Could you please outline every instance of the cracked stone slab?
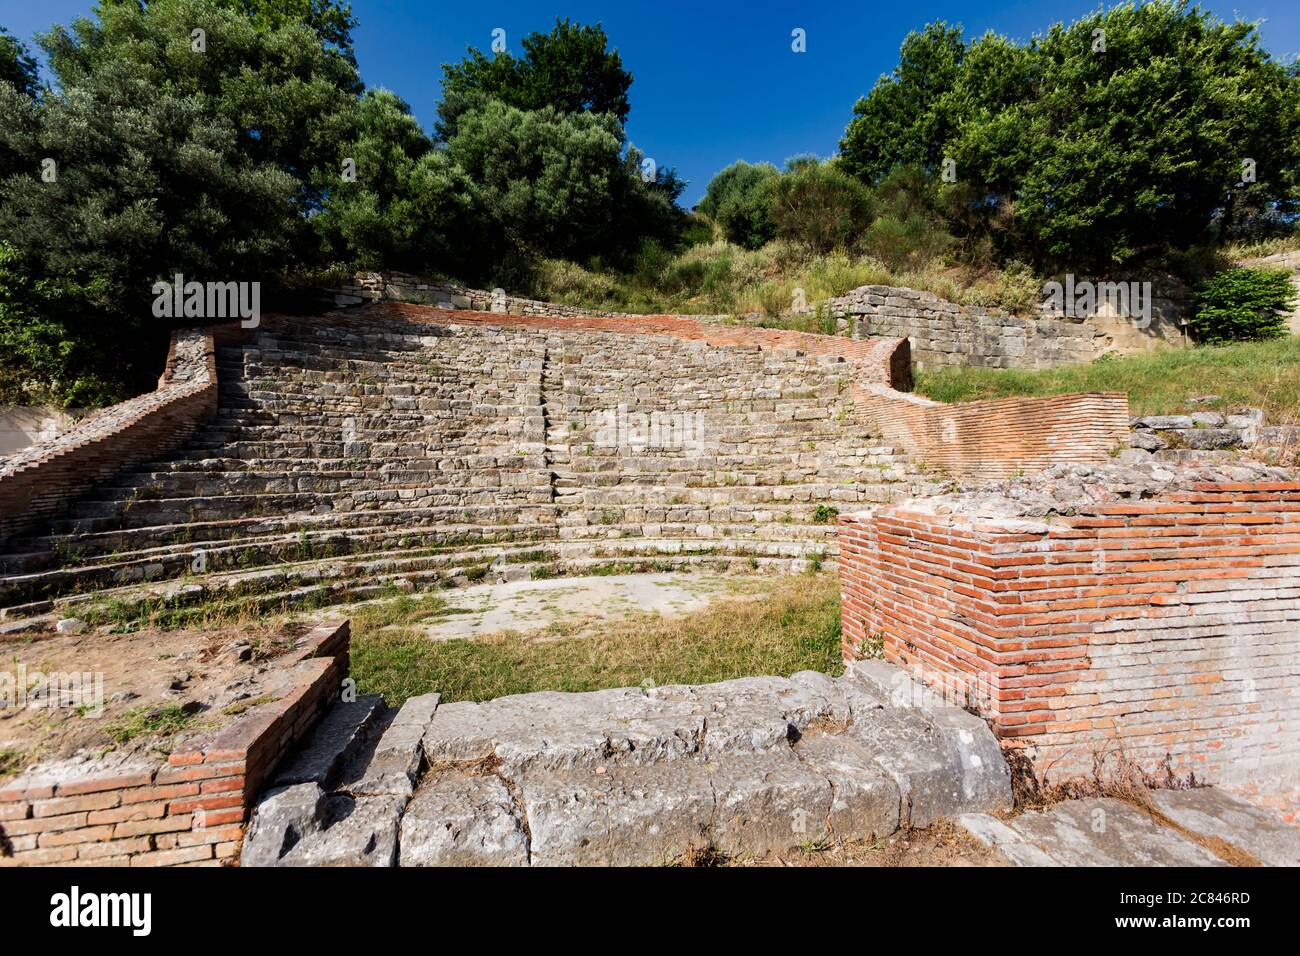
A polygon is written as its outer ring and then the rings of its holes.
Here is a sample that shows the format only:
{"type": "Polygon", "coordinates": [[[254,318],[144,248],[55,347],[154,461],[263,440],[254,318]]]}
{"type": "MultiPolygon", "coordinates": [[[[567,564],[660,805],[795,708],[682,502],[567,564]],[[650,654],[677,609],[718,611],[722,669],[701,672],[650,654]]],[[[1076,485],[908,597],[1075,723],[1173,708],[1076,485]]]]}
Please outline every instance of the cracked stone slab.
{"type": "Polygon", "coordinates": [[[1109,798],[1087,798],[1062,802],[1040,811],[1028,811],[1005,821],[1006,825],[1025,841],[1037,847],[1059,864],[1069,866],[1225,866],[1224,862],[1203,846],[1160,824],[1148,813],[1126,802],[1109,798]]]}
{"type": "Polygon", "coordinates": [[[588,769],[529,773],[516,780],[530,829],[532,865],[645,865],[666,862],[692,848],[707,845],[714,812],[714,795],[707,770],[695,760],[682,760],[658,765],[625,765],[608,768],[602,775],[588,769]]]}
{"type": "Polygon", "coordinates": [[[404,797],[335,795],[327,799],[319,829],[307,834],[274,865],[323,867],[340,866],[390,867],[396,865],[399,823],[406,801],[404,797]]]}
{"type": "Polygon", "coordinates": [[[381,737],[362,778],[347,788],[355,795],[398,796],[408,799],[413,792],[423,763],[422,739],[439,705],[440,694],[435,693],[409,699],[405,702],[381,737]]]}
{"type": "Polygon", "coordinates": [[[637,687],[576,694],[541,692],[500,698],[480,704],[451,704],[438,710],[424,735],[423,750],[430,763],[476,761],[495,755],[505,772],[516,774],[544,769],[557,770],[593,768],[609,760],[640,764],[686,756],[698,751],[704,731],[704,718],[689,703],[657,700],[637,687]]]}
{"type": "Polygon", "coordinates": [[[241,850],[241,866],[392,866],[395,860],[397,843],[397,824],[406,800],[396,797],[364,797],[356,799],[342,795],[327,795],[314,783],[303,783],[272,791],[259,802],[241,850]]]}
{"type": "Polygon", "coordinates": [[[820,720],[848,719],[848,706],[830,678],[822,683],[806,675],[800,680],[775,677],[740,678],[708,685],[670,685],[652,689],[647,694],[654,699],[692,705],[707,721],[702,750],[707,755],[763,752],[783,749],[806,728],[820,720]]]}
{"type": "Polygon", "coordinates": [[[241,866],[261,867],[278,865],[280,859],[304,838],[318,829],[323,811],[326,795],[316,783],[309,782],[271,790],[260,799],[256,806],[241,849],[241,866]]]}
{"type": "Polygon", "coordinates": [[[901,800],[900,823],[925,828],[940,819],[961,813],[995,808],[969,805],[965,802],[959,759],[951,753],[932,727],[919,713],[885,709],[868,719],[855,721],[845,733],[899,786],[901,800]]]}
{"type": "Polygon", "coordinates": [[[839,840],[872,840],[895,832],[899,826],[901,797],[899,787],[876,763],[869,753],[856,744],[846,735],[808,735],[794,745],[794,753],[814,771],[826,777],[832,788],[832,799],[828,819],[831,835],[839,840]]]}
{"type": "Polygon", "coordinates": [[[1255,856],[1261,863],[1271,866],[1300,866],[1300,829],[1252,805],[1211,787],[1179,791],[1154,791],[1151,795],[1158,809],[1181,826],[1205,836],[1217,837],[1255,856]]]}
{"type": "Polygon", "coordinates": [[[706,764],[716,799],[713,832],[717,848],[730,855],[763,855],[789,852],[806,843],[826,840],[830,836],[828,824],[832,807],[832,788],[829,780],[804,764],[788,748],[783,752],[725,755],[706,764]]]}
{"type": "Polygon", "coordinates": [[[275,773],[272,786],[285,786],[310,782],[325,786],[337,773],[359,746],[371,722],[384,707],[383,697],[379,695],[365,695],[352,702],[336,703],[310,733],[303,745],[285,765],[275,773]]]}
{"type": "Polygon", "coordinates": [[[982,718],[945,702],[935,691],[912,678],[905,670],[881,661],[855,661],[847,668],[844,683],[859,683],[886,703],[874,716],[866,714],[854,723],[854,733],[872,743],[882,764],[898,775],[900,786],[905,786],[911,812],[908,818],[912,826],[926,826],[938,818],[963,812],[1008,810],[1013,806],[1010,772],[997,739],[982,718]]]}
{"type": "Polygon", "coordinates": [[[404,867],[439,866],[529,866],[528,838],[514,808],[514,799],[503,781],[495,775],[474,775],[452,772],[424,784],[407,806],[400,825],[400,865],[404,867]]]}

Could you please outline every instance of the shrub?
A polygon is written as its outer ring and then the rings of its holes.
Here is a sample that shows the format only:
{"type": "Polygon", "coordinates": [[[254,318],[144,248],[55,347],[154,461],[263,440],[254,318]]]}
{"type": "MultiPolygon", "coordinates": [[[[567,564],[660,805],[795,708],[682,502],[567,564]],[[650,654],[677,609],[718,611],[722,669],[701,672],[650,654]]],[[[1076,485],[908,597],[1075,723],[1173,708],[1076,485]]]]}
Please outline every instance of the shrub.
{"type": "Polygon", "coordinates": [[[773,188],[781,174],[770,164],[754,164],[738,161],[720,172],[710,181],[705,198],[699,203],[699,211],[712,218],[718,223],[727,239],[746,248],[757,249],[776,236],[777,229],[772,210],[773,188]]]}
{"type": "Polygon", "coordinates": [[[1209,343],[1261,340],[1285,335],[1287,331],[1286,319],[1295,302],[1296,294],[1288,271],[1236,268],[1219,272],[1202,284],[1197,293],[1195,314],[1191,322],[1192,330],[1199,341],[1209,343]]]}
{"type": "Polygon", "coordinates": [[[775,183],[774,217],[779,236],[803,243],[819,253],[851,246],[871,221],[873,206],[870,190],[859,181],[838,169],[834,163],[802,162],[775,183]]]}

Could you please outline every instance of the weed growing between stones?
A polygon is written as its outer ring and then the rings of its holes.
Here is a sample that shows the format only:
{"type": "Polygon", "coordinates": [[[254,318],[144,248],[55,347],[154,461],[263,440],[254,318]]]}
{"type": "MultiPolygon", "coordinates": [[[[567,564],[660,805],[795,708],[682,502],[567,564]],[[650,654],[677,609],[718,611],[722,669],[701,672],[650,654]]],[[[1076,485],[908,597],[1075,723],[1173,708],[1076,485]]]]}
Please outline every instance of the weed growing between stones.
{"type": "Polygon", "coordinates": [[[1122,750],[1107,751],[1099,748],[1093,751],[1091,774],[1054,783],[1050,779],[1050,768],[1039,777],[1027,755],[1022,749],[1005,749],[1005,753],[1011,773],[1015,811],[1040,810],[1063,801],[1088,798],[1111,798],[1131,804],[1148,814],[1155,823],[1175,831],[1205,848],[1232,866],[1260,866],[1259,860],[1252,854],[1220,838],[1208,836],[1191,830],[1175,821],[1158,808],[1151,793],[1157,790],[1187,790],[1201,786],[1192,769],[1184,776],[1174,771],[1170,754],[1166,754],[1163,766],[1150,773],[1122,750]]]}

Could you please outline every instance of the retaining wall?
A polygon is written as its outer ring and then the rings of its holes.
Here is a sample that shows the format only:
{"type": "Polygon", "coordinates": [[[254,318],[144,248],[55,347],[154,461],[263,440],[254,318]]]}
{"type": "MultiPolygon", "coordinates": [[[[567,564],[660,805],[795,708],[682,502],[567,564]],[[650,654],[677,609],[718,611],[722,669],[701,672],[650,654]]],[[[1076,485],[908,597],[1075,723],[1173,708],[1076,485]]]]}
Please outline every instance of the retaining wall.
{"type": "Polygon", "coordinates": [[[885,659],[916,670],[928,683],[953,691],[987,720],[1008,747],[1024,748],[1040,771],[1059,779],[1092,771],[1094,754],[1120,751],[1153,771],[1169,760],[1176,772],[1194,771],[1198,779],[1272,797],[1289,810],[1296,810],[1300,763],[1300,482],[1202,482],[1155,498],[1079,505],[1076,513],[1043,519],[975,517],[932,500],[839,517],[844,653],[852,658],[864,644],[882,643],[885,659]]]}
{"type": "Polygon", "coordinates": [[[1104,462],[1115,449],[1129,445],[1128,401],[1126,393],[1086,393],[1056,396],[999,399],[953,404],[942,403],[868,382],[854,388],[855,398],[868,425],[922,464],[957,476],[977,478],[1001,478],[1065,462],[1095,463],[1104,462]]]}
{"type": "Polygon", "coordinates": [[[50,441],[32,447],[0,461],[0,543],[25,528],[57,516],[71,500],[128,465],[154,458],[183,444],[217,409],[218,394],[213,334],[203,330],[184,330],[174,333],[166,365],[156,390],[94,413],[50,441]]]}
{"type": "Polygon", "coordinates": [[[1075,320],[1046,314],[1036,317],[1013,316],[995,309],[962,306],[927,292],[870,284],[828,301],[825,306],[855,338],[878,336],[908,337],[917,367],[925,370],[949,366],[969,366],[1007,368],[1039,368],[1090,362],[1105,353],[1128,354],[1187,344],[1180,323],[1185,310],[1181,302],[1171,298],[1154,298],[1150,325],[1139,329],[1130,318],[1103,314],[1075,320]]]}

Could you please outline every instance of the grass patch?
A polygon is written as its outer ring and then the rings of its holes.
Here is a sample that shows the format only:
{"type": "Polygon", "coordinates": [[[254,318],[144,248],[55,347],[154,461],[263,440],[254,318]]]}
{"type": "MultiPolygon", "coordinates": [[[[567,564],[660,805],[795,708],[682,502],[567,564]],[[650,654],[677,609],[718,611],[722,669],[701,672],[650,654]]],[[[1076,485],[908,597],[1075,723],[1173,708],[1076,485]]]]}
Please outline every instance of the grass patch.
{"type": "Polygon", "coordinates": [[[225,708],[221,711],[223,715],[230,716],[237,716],[257,706],[277,700],[278,698],[273,695],[260,695],[262,696],[239,701],[225,708]]]}
{"type": "Polygon", "coordinates": [[[4,749],[0,751],[0,780],[17,773],[21,766],[23,761],[23,752],[12,749],[4,749]]]}
{"type": "Polygon", "coordinates": [[[1127,391],[1133,415],[1168,414],[1186,410],[1190,398],[1207,395],[1219,395],[1218,401],[1197,407],[1223,409],[1244,406],[1264,407],[1271,420],[1281,423],[1300,420],[1300,337],[1287,337],[1269,341],[1165,350],[1154,353],[1098,360],[1090,364],[1032,371],[973,368],[952,368],[918,374],[916,391],[938,401],[958,402],[1015,396],[1039,396],[1088,391],[1127,391]]]}
{"type": "Polygon", "coordinates": [[[602,627],[595,636],[534,640],[513,632],[469,640],[431,641],[418,626],[419,617],[404,619],[398,610],[373,611],[383,618],[368,618],[371,607],[359,608],[352,622],[352,674],[363,693],[383,693],[394,706],[410,697],[438,690],[446,701],[491,699],[498,696],[545,690],[575,692],[641,684],[704,683],[751,675],[786,675],[807,668],[835,674],[842,668],[840,648],[839,586],[833,575],[811,575],[782,580],[767,599],[722,601],[702,610],[665,620],[649,613],[602,627]]]}
{"type": "Polygon", "coordinates": [[[185,713],[179,704],[171,704],[160,707],[142,707],[129,711],[116,721],[105,728],[106,735],[119,744],[124,744],[132,740],[143,737],[172,736],[181,732],[188,727],[192,719],[191,715],[185,713]]]}

